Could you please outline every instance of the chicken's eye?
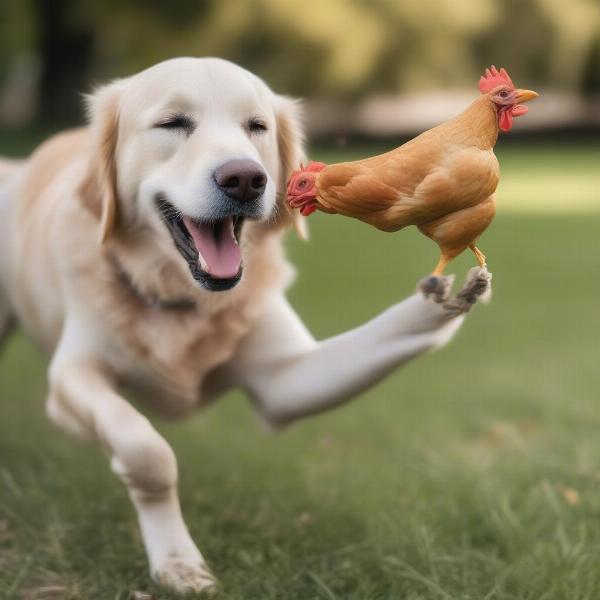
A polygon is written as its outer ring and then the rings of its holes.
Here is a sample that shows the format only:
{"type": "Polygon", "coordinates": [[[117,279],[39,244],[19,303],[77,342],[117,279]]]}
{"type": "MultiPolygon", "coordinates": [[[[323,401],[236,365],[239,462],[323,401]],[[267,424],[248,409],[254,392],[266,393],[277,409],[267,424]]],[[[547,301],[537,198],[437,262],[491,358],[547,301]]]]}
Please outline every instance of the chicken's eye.
{"type": "Polygon", "coordinates": [[[298,187],[301,188],[302,188],[306,187],[307,181],[305,178],[298,183],[298,187]]]}
{"type": "Polygon", "coordinates": [[[509,92],[505,90],[502,90],[499,94],[500,97],[504,99],[505,99],[509,96],[509,92]]]}

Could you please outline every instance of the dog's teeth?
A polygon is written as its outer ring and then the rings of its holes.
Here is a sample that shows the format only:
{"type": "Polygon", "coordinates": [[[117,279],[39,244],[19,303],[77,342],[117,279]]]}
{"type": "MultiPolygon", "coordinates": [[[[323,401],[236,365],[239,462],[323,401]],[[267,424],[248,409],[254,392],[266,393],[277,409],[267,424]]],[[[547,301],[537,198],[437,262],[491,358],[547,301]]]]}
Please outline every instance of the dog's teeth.
{"type": "Polygon", "coordinates": [[[238,245],[238,241],[235,234],[235,228],[237,221],[232,218],[227,220],[227,224],[230,236],[236,245],[238,245]]]}
{"type": "Polygon", "coordinates": [[[198,253],[199,259],[199,263],[202,270],[207,271],[208,271],[208,265],[205,260],[201,253],[198,253]]]}

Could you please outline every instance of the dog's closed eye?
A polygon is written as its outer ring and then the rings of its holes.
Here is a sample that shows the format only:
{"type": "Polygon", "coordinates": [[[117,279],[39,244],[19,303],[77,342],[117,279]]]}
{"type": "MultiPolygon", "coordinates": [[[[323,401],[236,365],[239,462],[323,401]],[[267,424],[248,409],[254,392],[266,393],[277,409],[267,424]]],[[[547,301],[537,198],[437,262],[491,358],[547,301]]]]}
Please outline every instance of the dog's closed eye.
{"type": "Polygon", "coordinates": [[[254,134],[261,134],[267,131],[268,128],[264,120],[258,117],[252,117],[247,121],[246,127],[249,133],[254,134]]]}
{"type": "Polygon", "coordinates": [[[178,131],[184,132],[186,135],[190,135],[194,130],[196,125],[192,118],[183,114],[175,114],[169,116],[163,120],[159,121],[155,126],[157,128],[178,131]]]}

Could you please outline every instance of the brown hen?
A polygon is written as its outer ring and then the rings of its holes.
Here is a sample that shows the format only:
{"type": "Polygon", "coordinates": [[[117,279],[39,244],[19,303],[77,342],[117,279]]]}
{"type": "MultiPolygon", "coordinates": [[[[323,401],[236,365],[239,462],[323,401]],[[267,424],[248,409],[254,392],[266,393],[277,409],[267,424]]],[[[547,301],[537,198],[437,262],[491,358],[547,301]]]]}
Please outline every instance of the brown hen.
{"type": "Polygon", "coordinates": [[[510,131],[514,117],[524,115],[528,109],[520,104],[538,96],[536,92],[516,88],[505,70],[492,67],[480,78],[479,86],[482,96],[473,102],[464,112],[453,119],[427,131],[403,145],[384,154],[362,160],[334,164],[312,163],[293,174],[288,184],[288,201],[291,207],[300,209],[305,217],[316,210],[357,218],[384,231],[396,231],[413,224],[440,246],[441,256],[432,274],[441,275],[448,263],[468,247],[473,251],[481,267],[486,267],[486,258],[476,245],[476,241],[491,222],[495,213],[495,193],[499,179],[499,165],[493,151],[500,130],[510,131]]]}

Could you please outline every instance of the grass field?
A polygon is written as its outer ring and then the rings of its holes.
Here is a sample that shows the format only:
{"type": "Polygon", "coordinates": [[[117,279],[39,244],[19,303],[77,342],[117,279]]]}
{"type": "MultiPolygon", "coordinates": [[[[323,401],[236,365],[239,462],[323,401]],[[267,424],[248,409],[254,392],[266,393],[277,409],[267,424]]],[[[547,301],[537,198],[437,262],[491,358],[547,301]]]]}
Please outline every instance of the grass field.
{"type": "MultiPolygon", "coordinates": [[[[342,409],[296,425],[277,437],[264,433],[241,395],[234,394],[204,413],[180,423],[155,422],[179,455],[182,503],[192,533],[222,583],[221,599],[342,600],[592,600],[600,597],[600,397],[599,352],[600,147],[512,147],[498,154],[504,171],[497,218],[481,242],[495,277],[493,304],[476,308],[451,346],[418,360],[342,409]]],[[[76,443],[51,427],[44,416],[44,359],[18,334],[0,360],[0,598],[126,600],[134,589],[148,591],[165,600],[174,597],[149,583],[134,514],[124,491],[95,447],[76,443]]],[[[289,297],[318,338],[355,326],[412,292],[417,281],[436,264],[436,246],[413,230],[387,236],[356,222],[322,215],[311,218],[312,238],[308,245],[290,239],[290,253],[300,272],[289,297]]],[[[465,255],[450,270],[463,275],[473,261],[465,255]]],[[[354,151],[314,153],[328,160],[350,157],[354,151]]]]}

